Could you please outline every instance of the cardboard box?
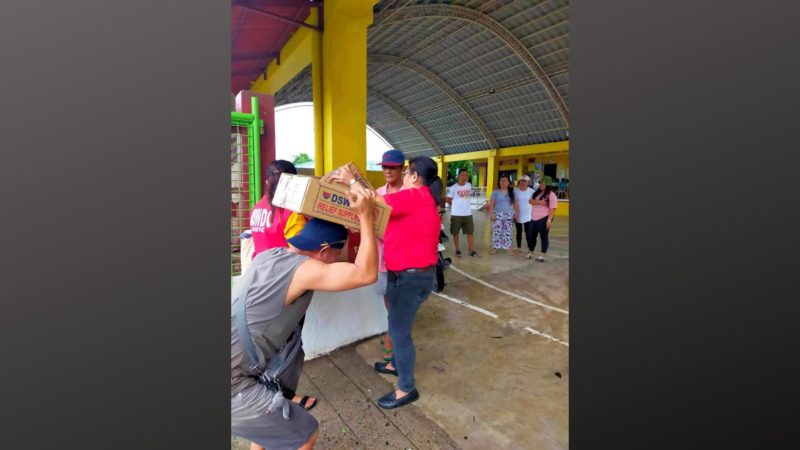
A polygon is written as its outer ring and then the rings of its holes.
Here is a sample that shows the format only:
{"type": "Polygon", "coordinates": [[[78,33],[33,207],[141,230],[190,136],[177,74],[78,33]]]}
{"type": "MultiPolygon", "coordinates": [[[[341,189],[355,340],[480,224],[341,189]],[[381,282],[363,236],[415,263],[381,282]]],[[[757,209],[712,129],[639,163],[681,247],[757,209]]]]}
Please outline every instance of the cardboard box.
{"type": "MultiPolygon", "coordinates": [[[[312,177],[283,173],[279,181],[273,200],[273,204],[305,215],[322,219],[337,223],[353,229],[360,230],[360,224],[357,217],[349,207],[349,202],[347,198],[348,188],[340,184],[329,184],[312,177]]],[[[375,234],[383,238],[391,211],[390,206],[376,202],[372,210],[375,234]]]]}
{"type": "MultiPolygon", "coordinates": [[[[320,179],[321,182],[325,184],[331,184],[330,178],[340,169],[336,169],[324,175],[320,179]]],[[[350,173],[355,174],[360,174],[356,166],[351,161],[339,168],[345,168],[349,169],[350,173]]],[[[375,189],[366,179],[362,177],[359,182],[368,189],[374,191],[375,189]]]]}

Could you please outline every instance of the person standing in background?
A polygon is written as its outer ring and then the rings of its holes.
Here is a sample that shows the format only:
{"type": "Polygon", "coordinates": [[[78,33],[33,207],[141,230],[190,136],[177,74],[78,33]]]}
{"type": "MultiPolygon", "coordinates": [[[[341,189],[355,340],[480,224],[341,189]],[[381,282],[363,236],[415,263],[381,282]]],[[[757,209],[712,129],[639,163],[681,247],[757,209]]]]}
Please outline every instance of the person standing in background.
{"type": "Polygon", "coordinates": [[[512,230],[516,212],[517,206],[515,202],[514,189],[510,184],[508,176],[501,176],[499,180],[499,189],[492,192],[488,205],[489,216],[492,221],[492,245],[491,254],[495,254],[499,248],[511,253],[512,239],[512,230]]]}
{"type": "MultiPolygon", "coordinates": [[[[402,173],[405,163],[405,158],[403,153],[399,150],[392,149],[384,152],[381,163],[382,171],[386,184],[376,189],[376,193],[381,196],[385,196],[400,191],[403,187],[403,177],[402,173]]],[[[387,280],[387,271],[383,254],[383,250],[384,244],[382,239],[378,238],[379,269],[377,285],[379,295],[383,297],[387,312],[389,307],[388,300],[386,296],[387,280]]],[[[383,345],[384,359],[387,363],[392,362],[393,350],[393,346],[391,338],[387,331],[380,340],[383,345]]]]}
{"type": "Polygon", "coordinates": [[[450,230],[453,237],[455,255],[461,257],[461,252],[459,248],[459,234],[463,229],[463,233],[467,235],[468,249],[468,255],[479,258],[479,254],[474,249],[474,225],[470,203],[470,197],[472,193],[472,186],[467,180],[467,169],[460,169],[457,178],[457,182],[448,188],[446,202],[451,205],[451,221],[450,230]]]}
{"type": "Polygon", "coordinates": [[[521,252],[522,237],[523,231],[525,235],[528,251],[525,259],[531,259],[533,254],[532,235],[533,231],[531,217],[532,206],[529,202],[533,194],[533,190],[528,185],[530,182],[530,177],[527,175],[523,175],[518,182],[519,187],[514,190],[515,202],[517,214],[515,223],[516,231],[516,236],[517,252],[521,252]]]}
{"type": "Polygon", "coordinates": [[[558,184],[553,181],[550,177],[545,176],[540,183],[529,202],[532,206],[531,219],[533,226],[533,232],[531,240],[531,249],[535,248],[537,235],[541,235],[541,254],[535,259],[539,262],[546,262],[545,255],[548,249],[549,243],[549,233],[555,214],[558,202],[557,196],[558,184]]]}

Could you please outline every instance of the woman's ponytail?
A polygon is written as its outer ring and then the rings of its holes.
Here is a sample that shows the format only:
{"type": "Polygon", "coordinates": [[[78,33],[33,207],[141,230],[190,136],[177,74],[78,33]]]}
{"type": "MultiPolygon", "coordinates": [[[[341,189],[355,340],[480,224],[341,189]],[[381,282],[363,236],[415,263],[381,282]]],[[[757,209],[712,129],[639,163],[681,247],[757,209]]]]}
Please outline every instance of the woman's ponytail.
{"type": "Polygon", "coordinates": [[[443,184],[441,178],[436,174],[435,177],[428,185],[437,207],[443,206],[444,200],[442,195],[443,191],[443,184]]]}
{"type": "Polygon", "coordinates": [[[421,156],[413,158],[409,162],[409,169],[417,173],[423,181],[423,184],[429,188],[432,196],[437,207],[441,207],[444,202],[442,195],[444,187],[441,179],[438,175],[438,167],[435,161],[428,157],[421,156]]]}

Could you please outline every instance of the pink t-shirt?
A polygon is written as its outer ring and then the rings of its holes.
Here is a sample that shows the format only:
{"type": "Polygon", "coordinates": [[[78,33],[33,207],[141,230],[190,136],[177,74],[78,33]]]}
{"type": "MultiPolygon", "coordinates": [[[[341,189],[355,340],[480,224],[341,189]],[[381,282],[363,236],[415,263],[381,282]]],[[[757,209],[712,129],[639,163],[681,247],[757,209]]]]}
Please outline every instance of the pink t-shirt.
{"type": "Polygon", "coordinates": [[[285,237],[285,227],[292,211],[277,207],[273,207],[265,196],[254,206],[250,216],[250,226],[254,247],[253,258],[261,252],[270,248],[283,247],[289,247],[285,237]]]}
{"type": "MultiPolygon", "coordinates": [[[[379,265],[379,272],[385,272],[387,271],[384,260],[383,256],[384,246],[384,242],[382,238],[377,238],[378,251],[379,265]]],[[[386,184],[376,189],[376,193],[381,196],[386,196],[387,194],[388,184],[386,184]]],[[[400,189],[402,191],[402,185],[400,189]]]]}
{"type": "MultiPolygon", "coordinates": [[[[549,205],[532,205],[532,211],[531,215],[532,220],[536,221],[548,216],[551,209],[556,209],[558,201],[557,196],[554,192],[550,192],[549,197],[549,205]]],[[[534,197],[534,199],[540,200],[543,198],[543,194],[541,193],[534,197]]]]}
{"type": "Polygon", "coordinates": [[[384,238],[384,255],[386,269],[393,271],[399,271],[412,268],[420,268],[435,265],[437,261],[438,243],[441,221],[437,208],[429,189],[423,186],[419,188],[407,189],[384,196],[385,202],[393,208],[391,213],[384,238]]]}

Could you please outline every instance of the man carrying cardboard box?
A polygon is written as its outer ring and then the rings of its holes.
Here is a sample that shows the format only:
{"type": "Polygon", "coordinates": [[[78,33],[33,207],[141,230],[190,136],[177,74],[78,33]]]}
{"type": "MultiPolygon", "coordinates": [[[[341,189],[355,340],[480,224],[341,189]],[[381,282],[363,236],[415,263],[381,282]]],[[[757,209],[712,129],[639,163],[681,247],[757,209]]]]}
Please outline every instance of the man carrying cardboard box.
{"type": "Polygon", "coordinates": [[[296,348],[300,339],[289,339],[293,332],[297,336],[299,322],[308,308],[314,290],[344,291],[375,283],[377,276],[377,248],[371,213],[376,194],[357,184],[348,193],[349,209],[356,214],[362,229],[362,242],[354,263],[335,262],[347,238],[344,226],[316,218],[309,221],[300,233],[288,240],[290,248],[275,248],[264,251],[255,258],[232,295],[231,304],[231,429],[234,434],[266,448],[312,448],[318,436],[318,424],[315,418],[301,406],[285,399],[281,392],[282,384],[296,387],[303,361],[296,348]]]}

